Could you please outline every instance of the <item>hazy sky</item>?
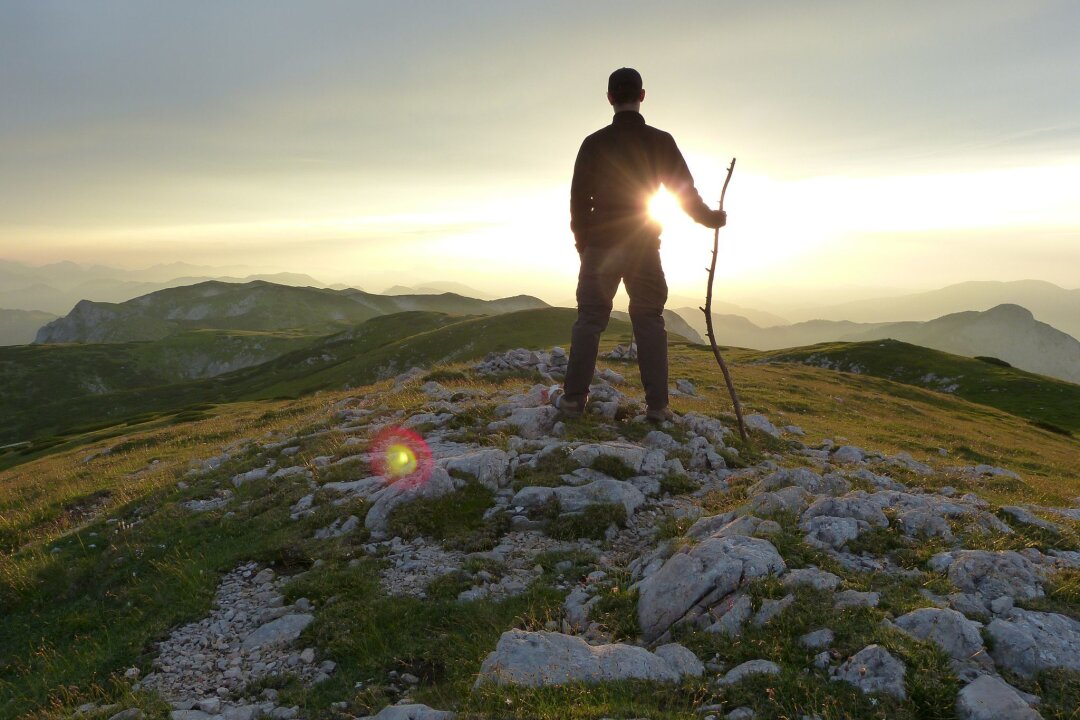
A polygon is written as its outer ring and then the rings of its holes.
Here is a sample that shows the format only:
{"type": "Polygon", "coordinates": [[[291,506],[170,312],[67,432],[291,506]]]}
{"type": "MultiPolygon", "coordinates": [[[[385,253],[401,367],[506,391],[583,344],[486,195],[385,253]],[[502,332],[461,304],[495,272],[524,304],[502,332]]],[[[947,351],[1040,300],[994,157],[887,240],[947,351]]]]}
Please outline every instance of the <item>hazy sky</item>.
{"type": "MultiPolygon", "coordinates": [[[[1070,287],[1080,286],[1080,4],[1072,0],[697,2],[358,2],[125,2],[0,0],[0,258],[42,263],[62,259],[135,267],[176,260],[310,273],[327,281],[347,280],[376,291],[397,283],[453,279],[496,291],[571,297],[577,261],[568,227],[568,187],[580,139],[611,120],[604,96],[607,73],[622,65],[637,67],[646,79],[646,121],[674,133],[707,200],[715,202],[727,161],[739,157],[727,202],[731,225],[721,233],[722,279],[734,289],[772,286],[922,288],[971,279],[1044,279],[1070,287]]],[[[668,223],[662,250],[674,292],[701,292],[712,233],[677,219],[668,223]]]]}

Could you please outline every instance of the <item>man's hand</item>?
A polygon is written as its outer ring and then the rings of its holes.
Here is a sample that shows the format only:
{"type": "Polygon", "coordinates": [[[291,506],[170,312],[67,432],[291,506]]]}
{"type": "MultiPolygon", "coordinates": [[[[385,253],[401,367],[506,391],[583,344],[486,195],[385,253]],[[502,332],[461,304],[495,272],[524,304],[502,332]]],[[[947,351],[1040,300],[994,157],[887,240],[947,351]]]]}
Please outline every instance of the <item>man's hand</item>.
{"type": "Polygon", "coordinates": [[[712,229],[718,229],[725,226],[727,221],[727,215],[726,211],[720,210],[712,211],[712,213],[707,226],[712,229]]]}

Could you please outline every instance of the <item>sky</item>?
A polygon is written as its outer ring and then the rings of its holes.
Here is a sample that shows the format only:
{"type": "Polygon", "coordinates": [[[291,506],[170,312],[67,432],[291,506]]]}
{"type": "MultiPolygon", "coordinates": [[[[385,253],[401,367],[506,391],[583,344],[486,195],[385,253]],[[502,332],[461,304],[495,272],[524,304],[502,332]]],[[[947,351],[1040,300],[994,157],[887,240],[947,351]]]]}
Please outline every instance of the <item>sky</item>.
{"type": "MultiPolygon", "coordinates": [[[[583,137],[610,122],[605,78],[617,66],[635,66],[644,76],[646,121],[674,134],[707,201],[716,204],[727,163],[738,157],[726,204],[730,225],[721,231],[718,282],[731,296],[788,292],[818,296],[938,287],[966,280],[1044,279],[1070,288],[1080,286],[1080,138],[1080,4],[1072,0],[679,2],[431,1],[182,2],[0,0],[0,258],[37,264],[65,260],[135,268],[176,261],[298,272],[378,291],[393,285],[452,279],[499,295],[526,292],[557,300],[572,298],[578,262],[568,224],[568,194],[574,158],[583,137]]],[[[659,198],[656,211],[665,222],[661,253],[673,293],[702,296],[713,236],[659,198]]]]}

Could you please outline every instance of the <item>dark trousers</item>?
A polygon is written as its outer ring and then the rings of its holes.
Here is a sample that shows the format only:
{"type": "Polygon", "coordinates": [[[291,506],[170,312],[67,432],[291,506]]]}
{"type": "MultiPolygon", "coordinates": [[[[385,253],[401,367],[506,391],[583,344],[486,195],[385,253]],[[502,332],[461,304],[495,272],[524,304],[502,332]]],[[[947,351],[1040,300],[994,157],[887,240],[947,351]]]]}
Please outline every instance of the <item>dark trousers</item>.
{"type": "Polygon", "coordinates": [[[651,408],[665,408],[668,403],[668,367],[667,340],[663,312],[668,290],[657,247],[653,243],[626,242],[610,247],[587,247],[583,250],[577,288],[578,319],[573,326],[570,351],[564,389],[568,401],[586,400],[594,373],[600,336],[608,324],[613,300],[620,282],[624,283],[630,299],[629,312],[638,348],[639,369],[647,404],[651,408]]]}

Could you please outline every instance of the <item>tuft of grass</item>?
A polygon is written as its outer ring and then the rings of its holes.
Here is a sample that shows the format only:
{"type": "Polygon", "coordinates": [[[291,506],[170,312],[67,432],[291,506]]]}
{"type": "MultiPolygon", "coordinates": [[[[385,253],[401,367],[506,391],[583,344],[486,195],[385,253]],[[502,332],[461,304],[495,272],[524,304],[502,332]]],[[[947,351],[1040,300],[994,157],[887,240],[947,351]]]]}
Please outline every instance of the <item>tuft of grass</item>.
{"type": "Polygon", "coordinates": [[[617,457],[609,455],[600,455],[592,463],[591,468],[618,480],[627,480],[637,474],[634,470],[627,465],[624,461],[617,457]]]}
{"type": "Polygon", "coordinates": [[[498,544],[498,540],[509,528],[509,520],[503,512],[485,520],[485,512],[495,504],[492,491],[472,480],[461,489],[437,498],[421,498],[395,508],[388,518],[387,528],[389,533],[407,539],[421,536],[441,541],[449,548],[471,552],[490,549],[498,544]]]}
{"type": "Polygon", "coordinates": [[[618,572],[606,579],[596,596],[599,598],[590,610],[589,619],[599,623],[614,640],[632,640],[639,637],[641,633],[637,612],[638,600],[638,593],[636,589],[628,589],[632,581],[628,573],[618,572]]]}
{"type": "Polygon", "coordinates": [[[581,513],[560,515],[547,522],[546,531],[550,537],[560,540],[573,540],[581,538],[599,540],[604,539],[607,530],[612,524],[620,528],[625,527],[627,516],[625,507],[619,503],[590,505],[581,513]]]}
{"type": "Polygon", "coordinates": [[[666,473],[659,481],[661,492],[666,494],[675,495],[683,495],[691,493],[698,488],[697,484],[687,475],[679,473],[666,473]]]}

